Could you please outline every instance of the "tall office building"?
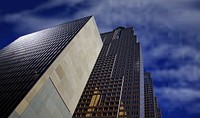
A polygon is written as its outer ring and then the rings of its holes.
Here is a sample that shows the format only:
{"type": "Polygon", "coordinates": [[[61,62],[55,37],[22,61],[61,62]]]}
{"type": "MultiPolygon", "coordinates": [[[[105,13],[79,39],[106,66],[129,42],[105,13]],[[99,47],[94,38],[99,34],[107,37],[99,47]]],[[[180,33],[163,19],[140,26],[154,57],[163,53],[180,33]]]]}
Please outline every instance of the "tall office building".
{"type": "Polygon", "coordinates": [[[162,118],[160,108],[158,106],[157,99],[158,98],[154,96],[153,83],[151,76],[152,75],[148,72],[145,72],[144,75],[144,92],[145,100],[144,98],[145,102],[145,118],[162,118]]]}
{"type": "Polygon", "coordinates": [[[93,118],[97,117],[116,118],[144,118],[144,78],[142,57],[140,44],[137,40],[132,28],[119,27],[110,32],[105,33],[101,34],[101,37],[103,42],[103,46],[88,81],[73,115],[73,118],[80,117],[89,117],[93,118]]]}
{"type": "Polygon", "coordinates": [[[145,72],[144,77],[144,87],[145,103],[145,118],[155,118],[154,102],[154,98],[153,85],[152,79],[150,73],[145,72]]]}
{"type": "MultiPolygon", "coordinates": [[[[141,49],[140,44],[134,34],[133,28],[129,28],[119,27],[107,33],[99,34],[94,18],[90,16],[53,27],[20,37],[12,43],[0,51],[0,118],[30,118],[34,117],[41,118],[74,118],[78,117],[103,118],[145,118],[145,109],[144,96],[145,90],[143,66],[141,49]]],[[[154,114],[157,114],[156,118],[161,118],[161,113],[157,105],[157,100],[154,96],[154,114]]]]}
{"type": "Polygon", "coordinates": [[[162,114],[161,110],[158,105],[157,98],[158,97],[154,97],[154,100],[155,104],[154,102],[155,106],[154,104],[155,114],[155,118],[162,118],[162,114]]]}
{"type": "Polygon", "coordinates": [[[102,47],[102,42],[93,17],[88,17],[66,23],[30,34],[23,36],[19,38],[9,45],[1,50],[0,51],[0,118],[31,118],[35,117],[40,118],[70,118],[72,115],[80,98],[86,83],[102,47]]]}

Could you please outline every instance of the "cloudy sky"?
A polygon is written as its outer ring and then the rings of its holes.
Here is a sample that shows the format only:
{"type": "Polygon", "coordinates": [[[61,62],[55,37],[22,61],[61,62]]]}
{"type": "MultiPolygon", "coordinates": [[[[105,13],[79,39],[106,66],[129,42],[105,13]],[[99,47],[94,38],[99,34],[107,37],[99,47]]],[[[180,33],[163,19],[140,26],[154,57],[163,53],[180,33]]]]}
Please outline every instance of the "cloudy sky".
{"type": "Polygon", "coordinates": [[[200,0],[36,0],[32,1],[24,0],[16,1],[6,0],[1,2],[0,7],[0,48],[2,48],[20,36],[65,22],[87,16],[94,15],[100,32],[104,32],[109,31],[119,26],[134,27],[135,33],[142,46],[145,71],[151,71],[155,87],[155,94],[158,98],[159,104],[162,110],[163,118],[200,118],[200,36],[200,0]]]}

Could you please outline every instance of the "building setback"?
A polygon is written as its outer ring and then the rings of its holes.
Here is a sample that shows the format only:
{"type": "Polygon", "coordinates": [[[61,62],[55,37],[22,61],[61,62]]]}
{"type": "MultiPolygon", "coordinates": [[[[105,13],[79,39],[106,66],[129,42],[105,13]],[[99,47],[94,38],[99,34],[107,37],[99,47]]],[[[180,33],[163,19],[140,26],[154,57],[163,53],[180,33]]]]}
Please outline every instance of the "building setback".
{"type": "Polygon", "coordinates": [[[141,51],[140,44],[137,40],[132,28],[119,27],[110,32],[105,33],[101,34],[101,37],[103,42],[103,46],[88,81],[73,115],[73,118],[80,117],[89,117],[93,118],[97,117],[116,118],[116,117],[123,118],[144,118],[144,78],[142,56],[141,51]]]}
{"type": "Polygon", "coordinates": [[[30,118],[34,117],[41,118],[82,118],[86,117],[95,118],[153,118],[161,118],[161,112],[157,104],[157,98],[154,97],[152,79],[151,81],[150,73],[144,73],[143,68],[143,63],[141,47],[134,33],[133,28],[118,27],[112,31],[104,33],[100,35],[93,16],[83,18],[23,36],[19,38],[0,51],[0,118],[30,118]]]}
{"type": "Polygon", "coordinates": [[[102,47],[102,42],[93,17],[87,17],[66,23],[23,36],[19,38],[6,47],[0,50],[0,118],[30,118],[34,117],[41,118],[71,118],[87,81],[102,47]]]}
{"type": "Polygon", "coordinates": [[[145,118],[162,118],[160,108],[158,106],[157,99],[158,98],[154,96],[153,82],[151,76],[152,75],[148,72],[145,72],[144,75],[144,94],[145,98],[144,96],[145,100],[144,98],[145,102],[145,118]]]}

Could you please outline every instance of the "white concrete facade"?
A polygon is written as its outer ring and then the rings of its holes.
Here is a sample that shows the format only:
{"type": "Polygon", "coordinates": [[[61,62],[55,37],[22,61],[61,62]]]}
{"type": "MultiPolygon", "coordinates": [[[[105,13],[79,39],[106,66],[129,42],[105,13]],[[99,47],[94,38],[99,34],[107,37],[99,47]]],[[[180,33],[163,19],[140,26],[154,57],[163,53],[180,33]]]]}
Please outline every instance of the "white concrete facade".
{"type": "Polygon", "coordinates": [[[10,118],[15,118],[19,117],[24,118],[37,118],[42,117],[62,118],[64,117],[70,118],[73,114],[80,98],[87,81],[102,47],[103,44],[97,27],[93,16],[89,20],[77,34],[70,42],[67,46],[50,66],[47,70],[41,77],[38,81],[21,102],[16,108],[10,116],[10,118]],[[58,106],[59,104],[66,107],[62,109],[67,109],[65,113],[58,108],[53,108],[53,106],[58,106]],[[60,98],[59,102],[54,101],[56,105],[52,105],[53,102],[46,102],[48,101],[52,101],[55,99],[54,97],[60,98]],[[50,106],[50,107],[45,107],[42,112],[37,110],[41,108],[41,105],[46,106],[50,106]],[[34,105],[34,101],[38,101],[37,100],[41,101],[39,105],[34,105]],[[42,99],[45,95],[50,97],[42,99]],[[50,87],[52,91],[49,91],[48,87],[50,87]],[[67,113],[66,117],[64,115],[67,113]]]}

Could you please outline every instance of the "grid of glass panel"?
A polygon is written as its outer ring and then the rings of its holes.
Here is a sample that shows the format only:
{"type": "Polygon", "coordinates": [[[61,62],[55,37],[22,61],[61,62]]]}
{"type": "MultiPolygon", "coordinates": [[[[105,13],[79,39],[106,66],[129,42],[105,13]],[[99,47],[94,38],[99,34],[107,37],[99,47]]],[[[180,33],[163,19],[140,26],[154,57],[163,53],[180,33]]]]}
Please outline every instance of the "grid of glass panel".
{"type": "Polygon", "coordinates": [[[84,117],[99,118],[103,117],[110,118],[117,118],[115,117],[124,118],[138,118],[140,115],[140,55],[140,46],[138,42],[137,44],[136,38],[133,33],[132,28],[126,28],[120,27],[110,32],[106,32],[108,33],[100,34],[103,42],[103,46],[99,56],[93,69],[80,100],[73,115],[73,118],[78,117],[84,117]]]}
{"type": "Polygon", "coordinates": [[[154,100],[154,96],[153,87],[153,83],[151,78],[150,73],[145,73],[144,76],[144,85],[145,83],[144,87],[145,101],[145,118],[154,118],[155,116],[154,103],[155,105],[154,100]]]}
{"type": "Polygon", "coordinates": [[[71,40],[78,32],[91,17],[86,17],[81,19],[62,24],[48,29],[43,30],[30,34],[21,37],[16,40],[6,47],[0,50],[0,117],[8,117],[33,86],[37,82],[40,77],[50,65],[67,45],[71,40]]]}

